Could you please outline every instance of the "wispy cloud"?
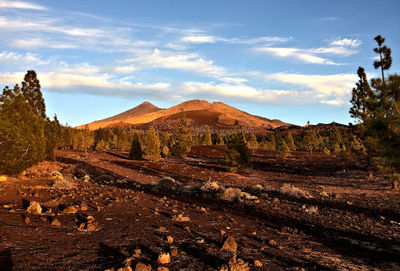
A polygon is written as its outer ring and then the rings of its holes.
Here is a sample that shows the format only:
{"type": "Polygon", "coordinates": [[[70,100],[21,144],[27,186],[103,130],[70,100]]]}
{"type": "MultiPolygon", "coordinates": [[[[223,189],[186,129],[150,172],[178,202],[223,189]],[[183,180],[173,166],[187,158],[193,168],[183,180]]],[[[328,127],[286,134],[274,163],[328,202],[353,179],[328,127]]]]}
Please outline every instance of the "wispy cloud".
{"type": "Polygon", "coordinates": [[[266,76],[266,80],[274,80],[289,84],[301,89],[311,91],[312,93],[309,98],[314,100],[318,100],[319,103],[333,105],[342,105],[348,102],[351,90],[353,87],[356,80],[356,74],[344,74],[322,75],[308,75],[304,74],[282,73],[275,73],[266,76]]]}
{"type": "Polygon", "coordinates": [[[31,3],[27,2],[10,0],[0,0],[0,8],[4,8],[23,9],[41,10],[45,10],[48,9],[44,6],[31,3]]]}
{"type": "Polygon", "coordinates": [[[147,51],[141,50],[135,57],[126,59],[125,58],[124,62],[129,63],[135,63],[143,69],[148,68],[156,68],[175,69],[193,72],[211,76],[216,77],[224,76],[226,74],[225,69],[221,67],[216,65],[210,60],[206,60],[197,54],[193,53],[178,53],[156,49],[152,51],[147,51]]]}
{"type": "Polygon", "coordinates": [[[345,39],[336,39],[330,42],[328,47],[310,48],[305,49],[301,48],[289,47],[255,47],[254,51],[270,54],[278,57],[295,59],[306,63],[317,64],[337,65],[341,65],[341,64],[320,55],[325,55],[348,56],[358,53],[357,47],[361,46],[361,41],[356,39],[355,40],[349,39],[343,38],[345,39]]]}
{"type": "Polygon", "coordinates": [[[358,39],[349,39],[345,38],[341,39],[340,38],[335,40],[331,42],[330,41],[330,46],[348,47],[356,48],[360,46],[362,43],[362,41],[358,39]]]}
{"type": "Polygon", "coordinates": [[[222,42],[234,44],[245,44],[249,45],[262,44],[270,44],[283,43],[291,40],[293,38],[279,37],[274,36],[251,38],[225,38],[211,35],[207,35],[203,33],[194,34],[190,33],[189,35],[182,37],[181,41],[185,43],[209,43],[222,42]]]}

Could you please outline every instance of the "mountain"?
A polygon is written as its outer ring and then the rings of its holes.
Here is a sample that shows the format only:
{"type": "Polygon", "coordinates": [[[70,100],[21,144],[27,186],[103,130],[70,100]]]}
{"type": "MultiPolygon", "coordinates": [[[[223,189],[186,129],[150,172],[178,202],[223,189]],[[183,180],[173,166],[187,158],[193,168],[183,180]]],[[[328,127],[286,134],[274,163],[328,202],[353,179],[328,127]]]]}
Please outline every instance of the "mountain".
{"type": "MultiPolygon", "coordinates": [[[[250,114],[220,102],[209,103],[203,100],[191,100],[166,109],[161,109],[148,102],[145,102],[136,107],[124,112],[106,119],[96,121],[88,124],[89,129],[108,128],[117,126],[120,127],[128,127],[133,125],[137,128],[145,128],[150,125],[161,126],[166,129],[173,128],[180,117],[181,108],[185,111],[188,121],[191,126],[199,126],[206,125],[219,129],[232,128],[236,119],[241,126],[257,128],[272,128],[289,125],[279,120],[274,120],[250,114]]],[[[85,125],[83,125],[76,128],[81,128],[85,125]]]]}

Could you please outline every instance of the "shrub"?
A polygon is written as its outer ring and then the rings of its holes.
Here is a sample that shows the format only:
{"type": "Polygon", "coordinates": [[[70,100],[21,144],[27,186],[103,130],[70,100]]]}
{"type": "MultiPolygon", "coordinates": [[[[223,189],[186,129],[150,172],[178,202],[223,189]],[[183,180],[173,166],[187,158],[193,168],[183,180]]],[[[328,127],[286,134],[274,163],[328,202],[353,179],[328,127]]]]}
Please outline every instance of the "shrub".
{"type": "Polygon", "coordinates": [[[305,198],[309,198],[310,196],[310,194],[309,193],[289,184],[285,183],[285,185],[284,183],[280,189],[280,193],[299,198],[303,197],[305,198]]]}

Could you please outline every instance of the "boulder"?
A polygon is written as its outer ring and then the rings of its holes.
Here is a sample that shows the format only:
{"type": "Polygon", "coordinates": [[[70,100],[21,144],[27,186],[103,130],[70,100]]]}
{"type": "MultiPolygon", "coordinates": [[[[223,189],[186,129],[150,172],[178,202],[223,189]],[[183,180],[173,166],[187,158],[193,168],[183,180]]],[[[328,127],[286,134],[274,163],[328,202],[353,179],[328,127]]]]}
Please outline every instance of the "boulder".
{"type": "Polygon", "coordinates": [[[39,203],[35,201],[32,201],[27,209],[27,212],[35,215],[38,215],[42,213],[42,209],[39,203]]]}

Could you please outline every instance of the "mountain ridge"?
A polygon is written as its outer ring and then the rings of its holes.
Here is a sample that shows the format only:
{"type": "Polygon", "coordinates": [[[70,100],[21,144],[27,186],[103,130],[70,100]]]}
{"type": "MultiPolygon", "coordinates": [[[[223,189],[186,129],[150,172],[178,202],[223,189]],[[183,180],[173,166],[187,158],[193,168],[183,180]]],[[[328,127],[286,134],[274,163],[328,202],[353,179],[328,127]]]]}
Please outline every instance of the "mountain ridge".
{"type": "MultiPolygon", "coordinates": [[[[101,120],[97,120],[88,124],[90,130],[94,130],[100,128],[110,128],[114,125],[119,126],[127,125],[142,126],[146,124],[155,125],[166,122],[172,125],[177,121],[177,117],[183,108],[187,116],[189,124],[195,126],[207,124],[208,125],[220,128],[228,128],[234,125],[235,120],[238,120],[241,126],[260,128],[274,128],[287,125],[289,124],[276,119],[271,119],[251,114],[220,102],[210,102],[203,100],[190,100],[165,109],[160,108],[146,101],[135,107],[113,116],[101,120]]],[[[75,128],[82,128],[87,125],[82,125],[75,128]]]]}

